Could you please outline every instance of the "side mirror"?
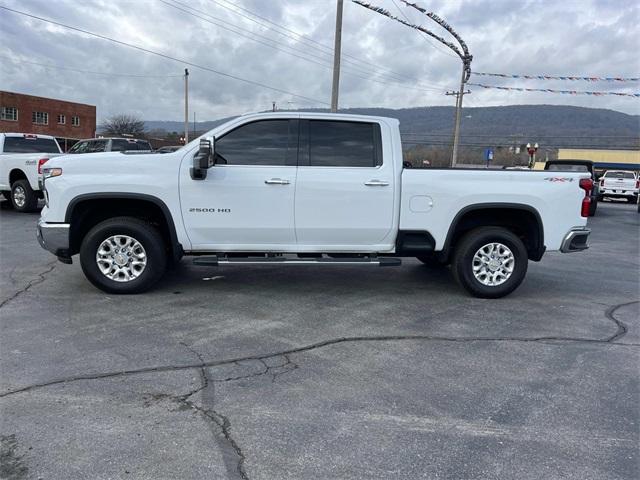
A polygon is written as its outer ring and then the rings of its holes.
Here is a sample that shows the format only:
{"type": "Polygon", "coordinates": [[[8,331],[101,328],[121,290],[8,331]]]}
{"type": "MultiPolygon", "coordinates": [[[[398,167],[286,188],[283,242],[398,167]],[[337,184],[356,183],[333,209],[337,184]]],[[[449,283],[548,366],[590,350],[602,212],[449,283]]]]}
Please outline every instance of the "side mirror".
{"type": "Polygon", "coordinates": [[[190,170],[191,178],[195,180],[204,180],[207,175],[207,170],[215,164],[215,138],[209,139],[201,139],[198,152],[193,156],[193,165],[190,170]]]}

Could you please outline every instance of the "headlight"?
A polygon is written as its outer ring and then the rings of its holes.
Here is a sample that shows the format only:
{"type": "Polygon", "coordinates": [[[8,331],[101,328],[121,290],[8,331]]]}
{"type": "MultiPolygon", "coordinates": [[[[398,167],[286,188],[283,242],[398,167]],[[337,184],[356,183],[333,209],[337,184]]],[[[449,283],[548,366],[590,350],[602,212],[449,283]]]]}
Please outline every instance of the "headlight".
{"type": "Polygon", "coordinates": [[[45,179],[62,175],[62,169],[53,167],[54,168],[46,168],[46,167],[42,169],[43,180],[44,179],[45,179]]]}

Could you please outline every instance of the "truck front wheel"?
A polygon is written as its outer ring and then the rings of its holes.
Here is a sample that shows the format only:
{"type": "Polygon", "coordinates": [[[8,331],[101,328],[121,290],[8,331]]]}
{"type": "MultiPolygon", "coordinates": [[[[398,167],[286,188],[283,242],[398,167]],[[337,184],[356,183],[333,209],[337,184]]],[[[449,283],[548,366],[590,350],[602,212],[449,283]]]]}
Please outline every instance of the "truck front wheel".
{"type": "Polygon", "coordinates": [[[528,261],[527,251],[523,243],[518,236],[506,229],[498,227],[482,227],[470,231],[461,238],[456,247],[452,264],[452,269],[454,276],[458,283],[474,296],[484,298],[499,298],[507,295],[517,288],[523,280],[527,271],[528,261]]]}
{"type": "Polygon", "coordinates": [[[21,179],[11,183],[11,192],[10,199],[15,210],[22,212],[32,212],[37,209],[38,197],[35,191],[31,187],[27,179],[21,179]]]}
{"type": "Polygon", "coordinates": [[[156,228],[143,220],[131,217],[116,217],[102,222],[92,228],[83,239],[80,250],[80,261],[84,274],[93,285],[106,292],[126,294],[143,292],[151,288],[164,274],[167,264],[166,252],[162,236],[156,228]]]}

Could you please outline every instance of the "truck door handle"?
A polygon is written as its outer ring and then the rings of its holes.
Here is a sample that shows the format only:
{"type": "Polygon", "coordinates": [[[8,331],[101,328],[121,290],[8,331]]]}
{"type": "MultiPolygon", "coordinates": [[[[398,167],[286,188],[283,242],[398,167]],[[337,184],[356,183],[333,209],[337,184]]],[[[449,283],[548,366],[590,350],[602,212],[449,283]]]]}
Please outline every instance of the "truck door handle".
{"type": "Polygon", "coordinates": [[[273,179],[265,180],[265,184],[274,185],[286,185],[290,184],[289,180],[277,178],[271,178],[273,179]]]}
{"type": "Polygon", "coordinates": [[[375,179],[373,179],[364,183],[365,186],[388,186],[389,184],[389,182],[379,180],[375,179]]]}

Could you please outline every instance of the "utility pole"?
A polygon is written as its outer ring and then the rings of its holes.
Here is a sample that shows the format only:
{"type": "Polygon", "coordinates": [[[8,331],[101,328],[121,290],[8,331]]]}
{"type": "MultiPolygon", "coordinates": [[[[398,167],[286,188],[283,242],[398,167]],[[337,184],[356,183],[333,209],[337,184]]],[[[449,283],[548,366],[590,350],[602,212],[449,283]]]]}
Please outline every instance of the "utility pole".
{"type": "Polygon", "coordinates": [[[276,103],[274,100],[272,103],[272,111],[275,112],[276,110],[276,103]]]}
{"type": "Polygon", "coordinates": [[[334,43],[334,52],[333,77],[331,103],[331,112],[337,112],[338,108],[339,79],[340,75],[341,40],[343,7],[343,0],[337,0],[336,21],[336,25],[334,43]]]}
{"type": "Polygon", "coordinates": [[[193,138],[197,137],[196,136],[196,113],[194,110],[193,115],[193,138]]]}
{"type": "Polygon", "coordinates": [[[463,67],[462,78],[459,91],[446,92],[445,95],[456,95],[455,119],[453,141],[452,161],[451,165],[452,169],[456,165],[458,156],[460,132],[461,112],[462,109],[463,95],[472,93],[468,90],[464,91],[465,76],[466,72],[463,67]]]}
{"type": "Polygon", "coordinates": [[[188,125],[189,121],[188,112],[188,81],[189,71],[185,67],[185,95],[184,104],[185,112],[184,123],[184,142],[186,146],[189,140],[189,130],[188,125]]]}

